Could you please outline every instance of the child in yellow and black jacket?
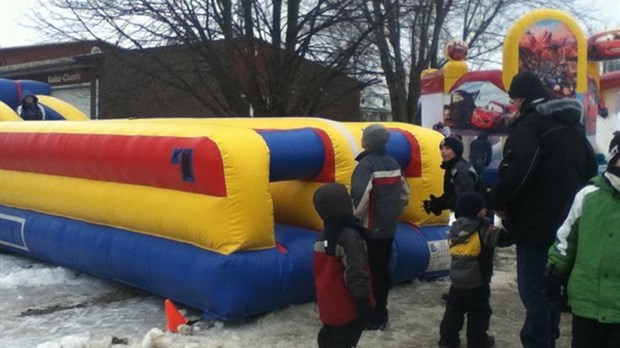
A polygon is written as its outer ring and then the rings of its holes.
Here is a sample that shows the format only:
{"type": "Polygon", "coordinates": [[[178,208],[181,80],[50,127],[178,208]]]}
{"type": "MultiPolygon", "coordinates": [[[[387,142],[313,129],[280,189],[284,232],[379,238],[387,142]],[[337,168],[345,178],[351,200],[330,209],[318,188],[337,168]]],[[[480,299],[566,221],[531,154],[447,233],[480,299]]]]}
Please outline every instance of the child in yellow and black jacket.
{"type": "Polygon", "coordinates": [[[487,334],[492,312],[490,305],[490,283],[493,271],[493,255],[495,246],[507,246],[511,245],[508,235],[508,231],[494,226],[490,220],[486,218],[485,200],[478,192],[465,192],[458,196],[455,207],[455,215],[457,219],[450,228],[448,239],[452,258],[450,270],[451,285],[444,315],[440,327],[440,337],[439,346],[450,348],[460,347],[459,333],[464,324],[465,314],[467,314],[467,348],[488,348],[494,346],[494,337],[487,334]]]}

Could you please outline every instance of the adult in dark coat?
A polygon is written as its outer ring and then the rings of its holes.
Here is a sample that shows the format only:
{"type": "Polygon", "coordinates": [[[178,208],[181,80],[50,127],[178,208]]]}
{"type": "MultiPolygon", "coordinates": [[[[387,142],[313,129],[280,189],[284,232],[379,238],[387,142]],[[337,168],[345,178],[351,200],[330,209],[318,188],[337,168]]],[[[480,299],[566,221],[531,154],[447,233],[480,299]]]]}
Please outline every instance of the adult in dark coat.
{"type": "Polygon", "coordinates": [[[543,278],[548,250],[555,238],[555,233],[565,218],[574,196],[598,171],[592,148],[585,136],[584,130],[580,123],[581,104],[573,99],[552,99],[536,74],[529,72],[520,72],[513,78],[509,91],[512,104],[519,110],[519,115],[512,125],[503,150],[503,158],[499,168],[498,180],[488,196],[489,204],[502,219],[503,224],[511,233],[511,238],[516,241],[518,286],[520,296],[526,310],[526,317],[520,335],[523,348],[542,347],[555,347],[555,341],[559,335],[559,310],[549,304],[543,292],[543,278]]]}

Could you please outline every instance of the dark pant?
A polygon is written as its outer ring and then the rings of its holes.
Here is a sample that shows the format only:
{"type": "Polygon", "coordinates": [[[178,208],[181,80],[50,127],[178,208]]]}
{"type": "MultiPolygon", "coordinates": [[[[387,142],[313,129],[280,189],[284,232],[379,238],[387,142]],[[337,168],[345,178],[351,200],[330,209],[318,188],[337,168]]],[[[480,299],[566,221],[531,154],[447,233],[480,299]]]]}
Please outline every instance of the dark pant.
{"type": "Polygon", "coordinates": [[[317,342],[319,348],[351,348],[356,346],[365,327],[365,323],[358,319],[356,319],[342,326],[334,326],[324,325],[318,333],[317,342]]]}
{"type": "Polygon", "coordinates": [[[390,286],[390,275],[389,264],[392,252],[393,238],[373,238],[367,240],[367,245],[373,292],[376,303],[371,320],[374,323],[385,323],[388,319],[387,303],[390,286]]]}
{"type": "Polygon", "coordinates": [[[543,292],[543,285],[544,273],[547,261],[547,253],[548,249],[542,246],[521,244],[517,244],[516,252],[517,260],[517,279],[519,294],[526,311],[525,321],[520,332],[520,336],[523,348],[555,348],[555,341],[559,336],[560,309],[550,305],[543,292]]]}
{"type": "Polygon", "coordinates": [[[573,315],[572,328],[572,348],[615,348],[620,347],[620,323],[611,324],[601,323],[596,320],[581,317],[573,315]]]}
{"type": "Polygon", "coordinates": [[[473,159],[470,157],[471,164],[474,168],[480,179],[482,180],[484,175],[484,171],[486,166],[486,158],[473,158],[473,159]]]}
{"type": "Polygon", "coordinates": [[[448,347],[460,347],[459,333],[463,327],[466,313],[467,315],[467,337],[468,347],[483,348],[489,347],[489,339],[487,333],[492,312],[489,301],[490,297],[490,288],[488,283],[472,289],[459,289],[451,287],[449,291],[449,297],[440,327],[440,345],[448,347]]]}

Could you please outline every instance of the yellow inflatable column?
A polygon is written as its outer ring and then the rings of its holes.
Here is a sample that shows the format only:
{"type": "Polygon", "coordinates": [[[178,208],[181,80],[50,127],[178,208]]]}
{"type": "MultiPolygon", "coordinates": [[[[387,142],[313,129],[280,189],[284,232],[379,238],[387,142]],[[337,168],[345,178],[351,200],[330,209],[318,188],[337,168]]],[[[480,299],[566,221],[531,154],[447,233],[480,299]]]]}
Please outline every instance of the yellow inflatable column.
{"type": "Polygon", "coordinates": [[[5,103],[0,101],[0,121],[23,121],[23,120],[16,112],[16,111],[11,108],[6,104],[5,103]]]}
{"type": "Polygon", "coordinates": [[[442,69],[444,76],[444,94],[448,94],[456,81],[468,71],[468,67],[464,60],[466,57],[468,49],[467,44],[462,41],[452,41],[446,45],[445,51],[445,55],[448,61],[442,69]]]}

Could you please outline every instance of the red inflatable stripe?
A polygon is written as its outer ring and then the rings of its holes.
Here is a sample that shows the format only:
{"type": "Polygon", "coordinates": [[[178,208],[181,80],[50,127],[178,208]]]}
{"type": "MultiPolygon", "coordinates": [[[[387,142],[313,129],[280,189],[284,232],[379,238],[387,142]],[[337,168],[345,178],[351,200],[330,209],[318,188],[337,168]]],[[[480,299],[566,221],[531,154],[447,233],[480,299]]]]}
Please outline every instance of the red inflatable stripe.
{"type": "Polygon", "coordinates": [[[325,182],[329,183],[335,181],[335,155],[333,145],[329,137],[326,132],[322,130],[317,128],[313,128],[313,130],[319,137],[323,145],[324,151],[324,163],[323,167],[320,172],[314,180],[318,182],[325,182]]]}
{"type": "Polygon", "coordinates": [[[190,138],[166,136],[142,136],[48,133],[3,133],[0,137],[0,168],[4,169],[131,184],[142,185],[217,196],[227,196],[223,163],[219,149],[213,141],[205,137],[190,138]]]}
{"type": "Polygon", "coordinates": [[[413,135],[408,132],[403,132],[401,131],[404,136],[409,144],[410,150],[410,158],[407,166],[404,171],[406,177],[422,177],[422,168],[421,157],[420,146],[417,140],[413,135]]]}

